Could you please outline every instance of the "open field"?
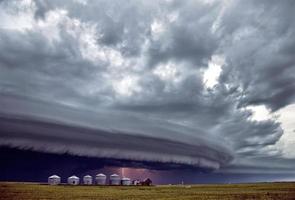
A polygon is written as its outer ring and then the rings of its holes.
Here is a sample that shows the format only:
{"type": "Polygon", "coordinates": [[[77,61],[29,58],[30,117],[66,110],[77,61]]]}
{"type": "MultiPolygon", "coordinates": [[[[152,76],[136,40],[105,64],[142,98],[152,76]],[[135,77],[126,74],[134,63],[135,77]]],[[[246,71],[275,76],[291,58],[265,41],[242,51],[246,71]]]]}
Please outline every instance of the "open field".
{"type": "Polygon", "coordinates": [[[2,182],[0,185],[0,199],[6,200],[13,199],[57,199],[55,200],[64,199],[69,199],[73,200],[82,199],[117,200],[126,199],[130,200],[135,199],[147,200],[162,199],[176,200],[209,199],[277,199],[295,199],[295,183],[269,183],[247,184],[236,184],[214,185],[203,185],[181,186],[153,186],[149,187],[139,186],[69,186],[63,185],[57,186],[53,186],[25,183],[8,183],[2,182]]]}

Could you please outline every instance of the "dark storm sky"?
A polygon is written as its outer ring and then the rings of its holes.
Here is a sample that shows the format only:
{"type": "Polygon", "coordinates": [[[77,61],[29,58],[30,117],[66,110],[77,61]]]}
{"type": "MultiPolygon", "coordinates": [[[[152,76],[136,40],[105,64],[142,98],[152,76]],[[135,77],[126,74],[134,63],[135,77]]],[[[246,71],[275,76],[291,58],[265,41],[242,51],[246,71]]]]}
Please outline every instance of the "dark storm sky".
{"type": "MultiPolygon", "coordinates": [[[[295,159],[295,123],[292,115],[295,111],[295,2],[290,0],[278,1],[229,1],[199,0],[175,1],[171,0],[161,1],[103,1],[75,0],[71,1],[39,0],[10,1],[2,0],[0,6],[0,132],[1,157],[9,155],[7,148],[18,149],[13,158],[17,160],[23,150],[28,149],[43,153],[44,157],[49,153],[60,159],[84,158],[93,165],[91,159],[96,159],[100,166],[109,165],[129,163],[130,167],[163,168],[176,174],[177,169],[195,169],[195,172],[216,171],[209,176],[215,177],[235,174],[242,180],[243,174],[263,173],[266,180],[276,174],[288,175],[294,173],[295,159]]],[[[9,162],[3,168],[14,168],[15,162],[9,162]]],[[[51,170],[40,171],[42,176],[51,170]]],[[[39,168],[46,168],[45,163],[39,168]]]]}

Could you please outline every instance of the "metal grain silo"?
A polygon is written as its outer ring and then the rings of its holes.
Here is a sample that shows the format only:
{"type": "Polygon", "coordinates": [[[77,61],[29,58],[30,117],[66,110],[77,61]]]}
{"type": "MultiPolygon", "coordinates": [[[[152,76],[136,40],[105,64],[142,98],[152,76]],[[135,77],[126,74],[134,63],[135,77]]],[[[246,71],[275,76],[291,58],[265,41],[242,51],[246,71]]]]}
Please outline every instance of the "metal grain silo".
{"type": "Polygon", "coordinates": [[[119,175],[116,174],[112,174],[110,177],[110,185],[120,185],[121,180],[119,175]]]}
{"type": "Polygon", "coordinates": [[[53,176],[48,177],[48,184],[52,185],[56,185],[60,184],[61,180],[61,178],[60,177],[56,175],[51,175],[53,176]]]}
{"type": "Polygon", "coordinates": [[[74,175],[69,177],[68,176],[67,182],[68,180],[68,184],[73,185],[78,185],[80,181],[79,177],[78,177],[74,175]]]}
{"type": "Polygon", "coordinates": [[[83,178],[83,184],[86,185],[92,185],[93,179],[92,180],[92,176],[89,175],[85,175],[83,178]]]}
{"type": "Polygon", "coordinates": [[[126,185],[124,186],[128,185],[131,185],[131,181],[130,178],[125,177],[121,179],[121,185],[126,185]]]}
{"type": "Polygon", "coordinates": [[[105,185],[106,183],[106,175],[105,175],[101,173],[99,174],[97,174],[95,179],[96,179],[97,186],[98,185],[105,185]]]}

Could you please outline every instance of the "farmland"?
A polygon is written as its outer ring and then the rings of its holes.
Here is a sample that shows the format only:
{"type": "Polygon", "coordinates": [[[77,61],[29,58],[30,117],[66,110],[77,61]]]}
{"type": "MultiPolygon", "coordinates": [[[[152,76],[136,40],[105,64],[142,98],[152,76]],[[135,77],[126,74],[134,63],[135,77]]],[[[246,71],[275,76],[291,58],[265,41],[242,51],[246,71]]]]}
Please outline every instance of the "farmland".
{"type": "Polygon", "coordinates": [[[64,199],[70,199],[74,200],[81,199],[89,199],[112,200],[126,199],[131,200],[139,199],[144,200],[146,199],[151,200],[158,199],[165,200],[163,199],[176,200],[209,199],[291,199],[295,199],[295,183],[268,183],[246,184],[231,184],[209,185],[173,186],[91,186],[69,186],[65,185],[53,186],[30,183],[22,183],[2,182],[0,185],[0,199],[6,200],[13,199],[57,199],[55,200],[64,199]]]}

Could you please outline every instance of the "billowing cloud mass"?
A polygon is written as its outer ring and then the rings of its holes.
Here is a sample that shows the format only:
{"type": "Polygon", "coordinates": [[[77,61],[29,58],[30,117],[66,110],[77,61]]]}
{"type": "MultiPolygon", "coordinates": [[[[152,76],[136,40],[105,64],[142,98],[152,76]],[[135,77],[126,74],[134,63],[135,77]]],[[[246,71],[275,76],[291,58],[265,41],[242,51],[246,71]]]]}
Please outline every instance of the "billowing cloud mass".
{"type": "Polygon", "coordinates": [[[203,1],[199,0],[185,1],[104,1],[75,0],[71,1],[40,0],[8,1],[0,1],[0,145],[45,152],[60,153],[68,152],[75,155],[149,162],[159,162],[168,166],[175,164],[190,166],[198,168],[219,169],[224,172],[255,171],[266,169],[270,171],[290,172],[295,162],[295,155],[290,153],[295,142],[294,132],[295,128],[294,120],[290,116],[294,113],[295,93],[295,26],[295,1],[229,1],[203,1]]]}

